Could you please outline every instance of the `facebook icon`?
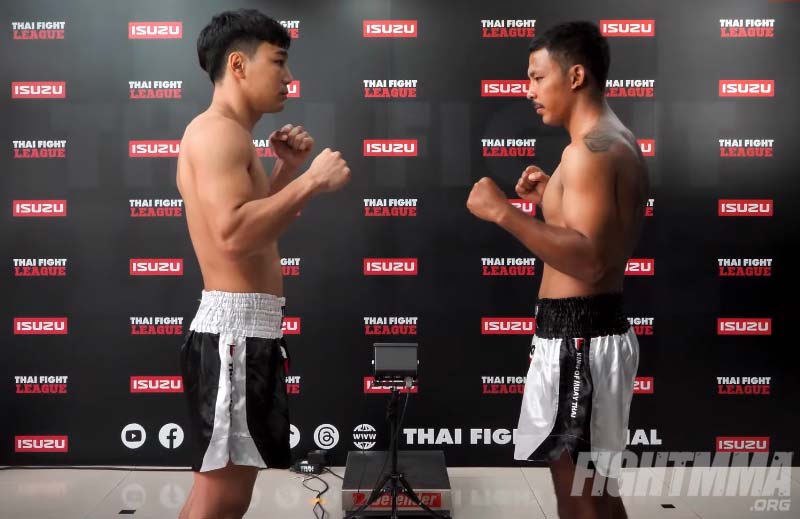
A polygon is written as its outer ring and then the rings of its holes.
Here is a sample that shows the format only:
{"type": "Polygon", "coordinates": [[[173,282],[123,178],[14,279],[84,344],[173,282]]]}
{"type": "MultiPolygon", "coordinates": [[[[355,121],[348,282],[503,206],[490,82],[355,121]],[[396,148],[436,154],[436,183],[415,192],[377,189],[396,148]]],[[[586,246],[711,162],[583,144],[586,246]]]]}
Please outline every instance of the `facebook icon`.
{"type": "Polygon", "coordinates": [[[184,435],[182,428],[176,424],[170,423],[162,427],[159,432],[159,440],[162,446],[168,449],[176,449],[183,443],[184,435]]]}

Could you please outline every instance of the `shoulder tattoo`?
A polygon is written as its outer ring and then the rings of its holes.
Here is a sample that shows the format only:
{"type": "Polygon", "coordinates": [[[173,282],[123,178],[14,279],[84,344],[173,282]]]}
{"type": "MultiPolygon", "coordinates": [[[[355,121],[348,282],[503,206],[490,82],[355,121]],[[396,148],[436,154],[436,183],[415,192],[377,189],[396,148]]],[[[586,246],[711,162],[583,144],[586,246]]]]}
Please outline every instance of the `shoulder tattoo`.
{"type": "Polygon", "coordinates": [[[614,135],[609,131],[597,127],[586,134],[583,139],[588,149],[593,152],[601,152],[608,151],[614,139],[614,135]]]}

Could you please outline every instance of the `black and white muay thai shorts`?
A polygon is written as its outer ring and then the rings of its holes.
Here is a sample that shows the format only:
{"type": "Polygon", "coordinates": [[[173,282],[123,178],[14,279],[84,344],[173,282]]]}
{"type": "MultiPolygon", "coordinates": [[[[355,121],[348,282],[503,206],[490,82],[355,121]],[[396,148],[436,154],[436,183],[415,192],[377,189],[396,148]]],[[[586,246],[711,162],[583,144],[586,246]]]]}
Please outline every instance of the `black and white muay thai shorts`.
{"type": "Polygon", "coordinates": [[[214,291],[203,291],[199,308],[181,347],[180,358],[185,394],[189,406],[192,470],[203,472],[223,468],[229,463],[264,468],[289,468],[291,461],[289,437],[290,427],[285,379],[289,358],[282,332],[282,321],[285,298],[259,293],[233,293],[214,291]]]}
{"type": "Polygon", "coordinates": [[[514,459],[551,462],[560,458],[565,449],[576,462],[580,452],[588,452],[595,468],[604,477],[619,478],[622,453],[626,444],[626,433],[635,377],[639,360],[639,346],[637,338],[624,315],[621,293],[582,297],[539,300],[536,309],[536,331],[532,341],[531,356],[518,427],[514,459]]]}

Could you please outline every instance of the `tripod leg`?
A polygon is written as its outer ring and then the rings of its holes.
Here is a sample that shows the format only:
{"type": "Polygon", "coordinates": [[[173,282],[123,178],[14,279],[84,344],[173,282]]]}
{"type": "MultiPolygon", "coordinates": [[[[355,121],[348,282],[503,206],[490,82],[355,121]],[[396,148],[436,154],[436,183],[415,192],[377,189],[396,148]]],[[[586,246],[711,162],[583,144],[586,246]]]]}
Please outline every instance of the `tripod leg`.
{"type": "Polygon", "coordinates": [[[391,485],[392,486],[391,490],[392,504],[391,519],[398,519],[397,512],[398,483],[396,478],[392,478],[391,485]]]}
{"type": "Polygon", "coordinates": [[[410,500],[426,512],[432,517],[446,519],[446,516],[440,514],[429,507],[423,503],[419,497],[412,488],[406,479],[402,476],[400,476],[399,481],[410,500]]]}
{"type": "Polygon", "coordinates": [[[366,502],[357,509],[345,516],[345,519],[351,519],[365,510],[376,501],[385,493],[384,490],[385,485],[391,480],[391,475],[387,473],[374,488],[366,502]]]}

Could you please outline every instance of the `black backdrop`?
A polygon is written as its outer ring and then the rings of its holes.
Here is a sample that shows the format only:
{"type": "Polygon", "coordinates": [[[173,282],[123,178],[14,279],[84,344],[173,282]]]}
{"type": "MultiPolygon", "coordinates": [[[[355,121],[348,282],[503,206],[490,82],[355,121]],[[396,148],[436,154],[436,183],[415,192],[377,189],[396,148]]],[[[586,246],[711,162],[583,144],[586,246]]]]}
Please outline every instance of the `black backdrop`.
{"type": "Polygon", "coordinates": [[[300,442],[293,451],[298,457],[326,442],[325,425],[337,428],[336,463],[354,447],[354,428],[367,423],[377,430],[376,449],[387,446],[383,412],[387,396],[365,392],[373,341],[418,341],[421,359],[419,392],[408,401],[402,447],[444,449],[450,465],[511,465],[513,448],[507,433],[517,425],[520,381],[527,371],[530,336],[525,319],[532,316],[542,264],[510,271],[526,275],[484,276],[484,257],[530,262],[531,254],[500,229],[470,217],[464,205],[472,182],[491,175],[512,199],[515,178],[531,162],[552,173],[568,140],[565,131],[544,126],[523,97],[482,97],[483,81],[525,80],[529,36],[568,19],[610,20],[609,28],[654,27],[654,36],[610,37],[612,60],[609,78],[635,97],[610,97],[610,106],[654,154],[648,158],[652,185],[650,213],[635,257],[655,274],[626,278],[626,310],[641,335],[641,394],[635,395],[630,421],[632,451],[715,451],[721,438],[754,438],[770,451],[797,451],[797,351],[793,340],[796,276],[789,247],[796,240],[798,71],[798,4],[765,1],[705,2],[445,2],[369,0],[286,2],[61,2],[35,0],[2,4],[2,172],[0,184],[3,301],[0,322],[4,362],[0,363],[0,464],[59,464],[188,465],[187,442],[169,451],[159,441],[159,432],[188,426],[182,393],[132,393],[131,377],[177,377],[177,349],[195,311],[202,284],[181,211],[152,211],[180,216],[132,217],[132,200],[177,200],[174,157],[131,157],[132,141],[178,141],[186,124],[209,103],[211,86],[196,61],[195,37],[215,12],[253,6],[296,29],[289,60],[301,93],[281,114],[264,116],[253,134],[257,141],[287,122],[306,125],[321,148],[341,149],[351,166],[354,180],[344,191],[311,201],[280,243],[283,257],[300,261],[286,276],[287,316],[299,318],[299,334],[287,336],[293,357],[291,407],[300,442]],[[415,98],[366,98],[364,80],[415,80],[415,98]],[[418,260],[416,276],[365,276],[365,258],[418,260]],[[416,199],[416,216],[367,217],[364,199],[416,199]],[[414,157],[364,157],[364,140],[416,140],[414,157]],[[182,276],[132,276],[132,259],[182,259],[182,276]],[[181,22],[180,38],[130,38],[130,22],[181,22]],[[367,317],[406,318],[417,327],[388,329],[412,335],[367,336],[367,317]],[[484,38],[484,20],[522,20],[521,37],[484,38]],[[753,80],[770,95],[757,97],[722,95],[721,80],[753,80]],[[375,19],[417,31],[413,38],[363,37],[375,19]],[[770,30],[741,30],[745,37],[723,37],[720,20],[766,20],[770,30]],[[47,91],[26,82],[65,82],[63,99],[27,99],[24,92],[47,91]],[[745,277],[720,276],[720,259],[753,260],[769,269],[725,269],[745,277]],[[143,446],[131,450],[120,441],[124,427],[138,423],[146,433],[143,446]],[[65,217],[25,217],[19,211],[52,208],[41,201],[66,201],[65,217]],[[521,144],[528,157],[486,157],[484,147],[521,144]],[[499,328],[522,327],[522,334],[489,334],[486,318],[513,319],[499,328]],[[30,318],[66,318],[66,333],[27,334],[26,330],[61,326],[30,318]],[[134,328],[168,335],[133,335],[132,326],[164,319],[177,327],[134,328]],[[747,210],[752,200],[768,216],[729,216],[728,208],[747,210]],[[133,82],[180,81],[159,94],[133,82]],[[734,329],[756,326],[764,335],[720,334],[731,321],[734,329]],[[42,259],[61,267],[32,277],[42,259]],[[535,139],[535,143],[485,143],[483,139],[535,139]],[[66,141],[62,151],[53,151],[39,141],[66,141]],[[635,79],[653,90],[626,90],[635,79]],[[768,140],[766,152],[746,140],[768,140]],[[769,394],[720,394],[739,391],[769,394]]]}

